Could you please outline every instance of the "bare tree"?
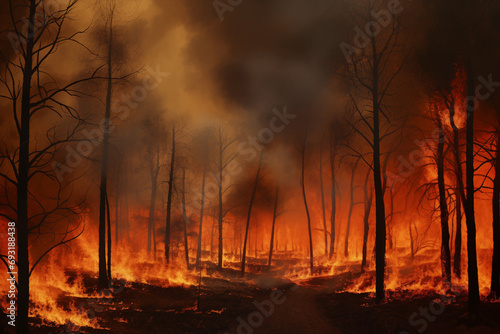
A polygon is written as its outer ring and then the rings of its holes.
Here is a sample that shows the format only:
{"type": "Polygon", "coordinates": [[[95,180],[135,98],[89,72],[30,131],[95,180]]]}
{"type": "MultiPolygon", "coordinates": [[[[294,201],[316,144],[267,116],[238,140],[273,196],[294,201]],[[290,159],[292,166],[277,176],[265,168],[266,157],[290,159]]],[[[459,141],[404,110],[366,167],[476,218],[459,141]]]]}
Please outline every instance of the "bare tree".
{"type": "Polygon", "coordinates": [[[476,237],[476,230],[474,202],[475,193],[474,178],[474,121],[475,103],[474,99],[476,87],[475,86],[475,79],[471,61],[467,61],[467,96],[472,97],[468,99],[467,112],[468,115],[466,129],[466,182],[467,196],[465,204],[465,211],[467,230],[468,273],[468,289],[469,293],[468,308],[469,312],[473,314],[477,314],[480,304],[479,288],[477,262],[476,237]]]}
{"type": "Polygon", "coordinates": [[[367,260],[367,244],[369,232],[369,220],[373,199],[373,191],[371,187],[370,188],[368,183],[370,174],[370,170],[369,169],[365,178],[364,187],[364,213],[363,220],[364,224],[363,241],[362,255],[361,272],[364,272],[367,260]]]}
{"type": "Polygon", "coordinates": [[[233,144],[237,139],[229,137],[221,126],[219,126],[216,141],[218,152],[218,156],[216,162],[216,169],[218,173],[215,177],[217,183],[218,189],[218,242],[218,269],[221,270],[223,266],[223,226],[224,218],[227,213],[223,207],[223,199],[224,193],[228,190],[230,186],[225,186],[224,181],[224,176],[226,168],[237,158],[237,153],[228,152],[233,144]]]}
{"type": "Polygon", "coordinates": [[[270,268],[271,267],[272,259],[274,244],[275,230],[275,226],[276,220],[279,214],[280,213],[277,213],[278,200],[279,190],[279,183],[276,187],[275,199],[273,213],[273,217],[271,235],[270,246],[268,264],[268,268],[270,268]]]}
{"type": "Polygon", "coordinates": [[[205,187],[206,177],[208,165],[208,143],[207,143],[203,159],[202,184],[201,195],[200,218],[199,228],[198,243],[197,253],[196,260],[196,267],[200,269],[201,261],[202,240],[203,222],[204,213],[205,205],[205,187]]]}
{"type": "Polygon", "coordinates": [[[313,252],[312,231],[311,224],[311,219],[308,206],[306,193],[305,182],[305,159],[307,139],[307,131],[304,137],[301,153],[302,161],[301,167],[302,165],[301,172],[301,178],[302,192],[303,198],[306,214],[308,226],[309,244],[310,265],[310,269],[311,275],[313,272],[313,261],[314,257],[313,252]]]}
{"type": "Polygon", "coordinates": [[[437,147],[437,153],[436,160],[438,176],[437,177],[439,196],[439,201],[441,228],[441,262],[443,281],[446,288],[449,289],[451,282],[451,263],[449,243],[450,237],[448,223],[449,213],[446,195],[445,182],[444,178],[445,168],[444,163],[445,159],[444,154],[445,138],[445,134],[440,114],[435,110],[435,121],[439,131],[439,135],[437,147]]]}
{"type": "MultiPolygon", "coordinates": [[[[387,63],[393,63],[400,47],[398,39],[400,34],[399,18],[396,13],[386,28],[381,33],[368,35],[369,45],[357,53],[353,52],[346,63],[346,68],[351,87],[357,97],[351,96],[355,111],[358,116],[358,121],[349,121],[354,131],[364,139],[369,146],[373,157],[373,163],[372,167],[374,183],[375,199],[376,233],[376,301],[380,303],[385,297],[385,274],[386,230],[386,220],[382,174],[381,157],[383,153],[381,149],[381,144],[384,139],[398,130],[389,126],[385,132],[382,123],[383,118],[390,123],[389,109],[386,103],[393,81],[400,72],[403,65],[403,61],[398,65],[387,67],[387,63]],[[368,129],[368,134],[363,133],[362,129],[368,129]]],[[[376,12],[387,4],[382,1],[367,1],[356,11],[356,15],[363,22],[371,22],[371,17],[365,13],[376,12]]]]}
{"type": "Polygon", "coordinates": [[[14,124],[20,142],[14,150],[6,149],[1,157],[3,168],[9,168],[11,172],[1,173],[7,187],[13,187],[17,193],[15,205],[7,201],[5,205],[12,211],[12,215],[2,213],[3,216],[16,223],[18,242],[18,282],[18,304],[17,333],[28,333],[28,315],[30,288],[29,280],[31,274],[42,258],[55,248],[72,240],[78,236],[73,234],[79,230],[67,226],[63,233],[55,232],[59,237],[30,267],[30,235],[49,231],[44,228],[65,216],[68,222],[71,215],[78,213],[77,207],[71,204],[71,192],[65,192],[61,175],[68,167],[53,160],[62,145],[80,141],[75,136],[79,127],[82,123],[77,111],[74,107],[67,103],[67,96],[82,97],[79,85],[92,79],[103,79],[96,71],[88,76],[64,83],[57,79],[57,75],[46,65],[54,56],[63,44],[71,44],[83,46],[77,39],[84,31],[77,31],[66,35],[65,27],[78,1],[70,1],[59,8],[55,8],[42,1],[31,0],[20,3],[8,0],[7,9],[10,13],[9,32],[13,37],[14,54],[0,54],[3,65],[0,83],[2,87],[0,98],[8,100],[12,108],[14,124]],[[35,139],[35,130],[43,126],[31,127],[38,116],[47,117],[54,115],[77,120],[78,125],[60,134],[53,125],[46,128],[46,143],[35,139]],[[42,202],[29,187],[29,182],[52,182],[50,188],[56,192],[45,199],[46,203],[54,203],[52,208],[40,208],[42,202]],[[36,212],[38,206],[41,211],[36,212]]]}
{"type": "Polygon", "coordinates": [[[354,165],[351,170],[350,191],[350,198],[348,216],[346,228],[345,238],[344,249],[344,257],[348,257],[349,255],[349,239],[351,220],[354,207],[357,203],[354,202],[354,192],[356,187],[354,185],[354,181],[356,173],[356,172],[360,159],[356,159],[354,165]]]}
{"type": "Polygon", "coordinates": [[[254,185],[249,204],[247,218],[246,222],[245,235],[243,245],[243,249],[241,271],[241,275],[243,276],[245,275],[246,253],[248,237],[249,228],[251,217],[252,209],[258,184],[261,168],[264,152],[265,147],[263,147],[260,156],[255,180],[254,185]]]}
{"type": "Polygon", "coordinates": [[[168,185],[167,206],[166,227],[165,232],[166,230],[165,241],[165,255],[166,263],[169,264],[170,258],[170,253],[171,231],[171,216],[172,196],[174,184],[174,175],[175,161],[176,139],[176,134],[175,123],[172,127],[172,145],[171,150],[170,165],[168,185]]]}

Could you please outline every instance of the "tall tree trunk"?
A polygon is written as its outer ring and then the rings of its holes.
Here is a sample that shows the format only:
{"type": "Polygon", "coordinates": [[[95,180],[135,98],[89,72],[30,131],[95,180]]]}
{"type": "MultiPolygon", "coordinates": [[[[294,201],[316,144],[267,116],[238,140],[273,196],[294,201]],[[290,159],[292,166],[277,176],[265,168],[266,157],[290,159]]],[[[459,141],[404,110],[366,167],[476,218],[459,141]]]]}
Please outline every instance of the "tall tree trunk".
{"type": "Polygon", "coordinates": [[[375,197],[376,219],[376,240],[375,244],[376,252],[376,301],[380,302],[385,299],[385,263],[386,241],[386,233],[385,210],[381,171],[380,152],[380,110],[378,86],[379,76],[379,63],[375,39],[372,37],[372,51],[373,63],[372,76],[373,87],[372,92],[373,126],[373,165],[374,179],[375,197]]]}
{"type": "Polygon", "coordinates": [[[274,207],[273,214],[272,229],[271,233],[270,248],[269,253],[268,268],[270,269],[272,261],[273,249],[274,245],[275,229],[275,224],[277,216],[278,197],[279,193],[279,185],[277,185],[276,190],[274,207]]]}
{"type": "Polygon", "coordinates": [[[188,218],[186,212],[186,205],[185,194],[186,190],[185,185],[185,168],[183,168],[182,171],[182,212],[184,224],[184,240],[185,256],[187,268],[189,271],[190,267],[189,256],[188,239],[187,230],[188,218]]]}
{"type": "Polygon", "coordinates": [[[436,119],[439,131],[439,139],[437,149],[437,171],[438,175],[437,177],[439,193],[440,218],[441,222],[441,263],[443,283],[447,290],[450,288],[451,280],[451,274],[450,251],[449,244],[450,238],[448,222],[449,214],[446,197],[446,193],[444,175],[445,171],[444,162],[444,154],[445,136],[440,114],[435,117],[436,119]]]}
{"type": "Polygon", "coordinates": [[[107,270],[108,280],[111,281],[111,275],[112,255],[112,242],[111,223],[111,219],[109,201],[108,195],[106,192],[106,201],[107,221],[107,230],[108,228],[107,235],[107,270]]]}
{"type": "MultiPolygon", "coordinates": [[[[218,211],[219,209],[218,216],[218,235],[219,233],[218,240],[219,240],[218,247],[218,269],[221,270],[223,266],[223,168],[224,170],[223,163],[223,149],[221,145],[219,152],[219,166],[220,166],[219,170],[218,191],[218,211]]],[[[221,139],[222,142],[222,138],[221,139]]]]}
{"type": "Polygon", "coordinates": [[[335,231],[336,225],[335,227],[336,205],[336,178],[335,161],[336,151],[334,142],[333,129],[331,130],[330,147],[330,159],[331,181],[331,206],[330,229],[330,241],[329,256],[330,260],[333,256],[335,251],[335,231]]]}
{"type": "Polygon", "coordinates": [[[115,198],[115,244],[119,243],[118,242],[119,236],[119,207],[120,181],[120,172],[118,169],[116,177],[115,198]]]}
{"type": "Polygon", "coordinates": [[[453,153],[455,162],[454,165],[454,169],[457,189],[456,192],[456,230],[455,239],[454,262],[454,270],[455,274],[459,279],[461,276],[461,260],[462,238],[462,222],[461,207],[466,205],[465,187],[464,187],[462,167],[460,156],[459,130],[454,121],[455,109],[456,108],[453,99],[448,107],[450,119],[450,123],[453,130],[453,153]]]}
{"type": "Polygon", "coordinates": [[[305,185],[305,155],[307,139],[307,132],[306,132],[303,143],[302,150],[302,160],[301,179],[303,199],[307,218],[308,225],[309,243],[310,266],[310,271],[312,275],[313,272],[313,250],[312,235],[311,220],[307,200],[305,185]]]}
{"type": "Polygon", "coordinates": [[[372,190],[369,187],[368,179],[369,181],[370,170],[368,170],[364,185],[364,215],[363,220],[364,224],[363,241],[362,255],[361,272],[364,272],[367,260],[367,244],[369,232],[369,220],[373,199],[373,195],[372,190]]]}
{"type": "Polygon", "coordinates": [[[213,257],[213,253],[214,237],[215,226],[215,222],[216,221],[212,220],[211,230],[210,245],[210,258],[212,261],[213,257]]]}
{"type": "MultiPolygon", "coordinates": [[[[469,293],[468,308],[469,312],[475,314],[479,311],[480,302],[478,282],[477,255],[476,244],[476,230],[474,205],[474,123],[475,101],[471,100],[467,107],[468,114],[466,130],[466,164],[467,186],[467,198],[465,214],[466,214],[467,236],[468,270],[468,289],[469,293]]],[[[467,66],[468,91],[468,95],[472,100],[475,95],[475,80],[470,59],[467,66]]]]}
{"type": "Polygon", "coordinates": [[[322,138],[320,148],[319,168],[320,178],[320,189],[321,193],[322,213],[323,224],[324,238],[324,246],[325,256],[329,255],[328,254],[328,234],[326,220],[325,196],[324,194],[323,173],[323,148],[324,138],[322,138]]]}
{"type": "MultiPolygon", "coordinates": [[[[124,182],[123,186],[125,190],[124,192],[125,208],[125,229],[127,241],[128,242],[130,243],[130,231],[129,210],[129,203],[128,198],[129,194],[128,189],[128,171],[126,163],[124,167],[125,168],[124,175],[124,182]]],[[[123,237],[123,232],[122,234],[122,239],[123,237]]]]}
{"type": "Polygon", "coordinates": [[[19,334],[24,334],[28,333],[30,283],[29,280],[30,271],[29,254],[29,235],[28,194],[28,190],[30,163],[30,110],[31,84],[33,73],[33,48],[34,46],[33,35],[37,5],[37,1],[31,0],[29,10],[28,38],[26,42],[26,48],[24,60],[24,69],[22,87],[21,116],[21,121],[19,135],[19,157],[18,170],[17,199],[17,222],[18,261],[17,265],[18,269],[18,301],[16,331],[19,334]]]}
{"type": "Polygon", "coordinates": [[[261,167],[264,151],[264,147],[263,147],[260,155],[259,162],[253,189],[249,205],[247,217],[245,233],[243,245],[242,260],[241,259],[242,264],[241,269],[241,275],[244,276],[245,274],[246,251],[247,247],[248,235],[250,222],[252,209],[258,184],[261,167]]]}
{"type": "Polygon", "coordinates": [[[496,148],[494,165],[495,169],[495,175],[494,179],[492,203],[493,221],[492,223],[493,227],[493,250],[492,265],[491,288],[491,293],[493,296],[500,297],[500,131],[497,129],[496,136],[496,148]]]}
{"type": "Polygon", "coordinates": [[[462,213],[461,209],[462,205],[462,199],[460,195],[458,189],[455,192],[456,201],[455,205],[456,215],[456,227],[454,249],[454,265],[453,270],[458,279],[461,277],[461,265],[462,231],[462,213]]]}
{"type": "MultiPolygon", "coordinates": [[[[151,253],[152,243],[156,244],[155,239],[156,241],[155,234],[156,230],[155,225],[155,209],[157,190],[157,181],[159,170],[159,148],[156,157],[156,165],[154,160],[154,156],[151,152],[150,162],[151,164],[150,168],[151,188],[151,199],[149,211],[148,226],[148,238],[147,251],[149,255],[151,253]]],[[[156,258],[156,246],[153,253],[156,258]]]]}
{"type": "Polygon", "coordinates": [[[168,186],[167,207],[166,227],[165,244],[165,258],[168,265],[170,261],[170,251],[171,229],[171,214],[172,198],[174,178],[175,156],[176,141],[175,134],[175,125],[173,125],[172,130],[172,145],[170,167],[168,186]]]}
{"type": "Polygon", "coordinates": [[[200,219],[199,229],[198,244],[196,260],[196,267],[199,268],[201,264],[201,257],[202,241],[203,219],[204,212],[205,196],[205,183],[206,179],[207,167],[208,162],[207,161],[208,157],[204,158],[204,162],[202,180],[201,200],[200,219]]]}
{"type": "Polygon", "coordinates": [[[346,228],[346,230],[344,248],[344,257],[348,258],[349,254],[349,249],[348,251],[349,243],[349,238],[351,221],[354,205],[355,205],[354,200],[354,183],[355,173],[359,162],[359,158],[355,163],[355,164],[351,172],[350,189],[350,202],[348,214],[348,218],[346,228]]]}
{"type": "Polygon", "coordinates": [[[106,105],[105,106],[105,126],[103,140],[103,152],[100,187],[100,199],[99,222],[99,275],[98,284],[101,289],[106,289],[109,283],[107,278],[106,265],[106,205],[107,183],[108,158],[109,142],[109,129],[111,108],[112,92],[112,60],[113,38],[113,14],[111,14],[109,24],[109,32],[107,68],[108,69],[106,105]]]}

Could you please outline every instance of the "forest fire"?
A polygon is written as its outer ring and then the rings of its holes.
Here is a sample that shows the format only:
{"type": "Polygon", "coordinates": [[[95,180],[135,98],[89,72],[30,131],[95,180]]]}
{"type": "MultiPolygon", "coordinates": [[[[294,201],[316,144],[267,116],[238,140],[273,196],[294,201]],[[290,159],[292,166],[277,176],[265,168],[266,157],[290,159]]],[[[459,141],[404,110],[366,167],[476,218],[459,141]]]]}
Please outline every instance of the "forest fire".
{"type": "Polygon", "coordinates": [[[500,79],[498,28],[500,5],[489,1],[332,1],[204,2],[85,0],[1,0],[0,77],[0,264],[3,268],[0,333],[398,333],[498,333],[500,329],[500,79]]]}

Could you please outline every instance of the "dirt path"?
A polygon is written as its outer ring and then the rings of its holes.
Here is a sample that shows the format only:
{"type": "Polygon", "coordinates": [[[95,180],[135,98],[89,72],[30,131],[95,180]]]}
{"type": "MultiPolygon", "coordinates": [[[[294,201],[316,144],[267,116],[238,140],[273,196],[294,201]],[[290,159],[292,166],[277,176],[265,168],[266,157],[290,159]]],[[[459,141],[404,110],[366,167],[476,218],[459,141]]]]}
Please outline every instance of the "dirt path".
{"type": "Polygon", "coordinates": [[[254,329],[254,333],[259,334],[291,333],[302,334],[333,333],[341,333],[341,331],[335,328],[329,319],[324,316],[324,310],[320,309],[316,299],[318,292],[315,288],[301,286],[293,290],[287,291],[285,295],[286,299],[281,305],[277,305],[273,314],[269,317],[265,319],[263,325],[254,329]]]}

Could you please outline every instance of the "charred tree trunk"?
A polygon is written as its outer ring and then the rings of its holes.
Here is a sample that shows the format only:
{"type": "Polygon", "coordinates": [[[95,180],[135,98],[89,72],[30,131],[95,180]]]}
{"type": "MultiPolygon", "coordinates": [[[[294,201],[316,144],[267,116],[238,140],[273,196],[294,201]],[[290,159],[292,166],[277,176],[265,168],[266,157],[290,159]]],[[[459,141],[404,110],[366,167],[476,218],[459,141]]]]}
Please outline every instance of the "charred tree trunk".
{"type": "Polygon", "coordinates": [[[336,175],[335,164],[335,160],[336,152],[335,147],[333,141],[334,139],[333,134],[333,130],[331,130],[330,147],[330,159],[331,181],[331,206],[330,229],[330,239],[329,258],[331,259],[335,252],[335,231],[336,225],[335,227],[336,205],[336,180],[335,173],[336,175]]]}
{"type": "Polygon", "coordinates": [[[187,230],[188,218],[186,212],[186,205],[185,194],[186,190],[185,185],[185,168],[183,168],[182,171],[182,212],[184,224],[184,240],[185,256],[187,268],[189,271],[190,267],[189,256],[188,239],[187,230]]]}
{"type": "Polygon", "coordinates": [[[439,198],[442,243],[441,244],[441,263],[443,282],[446,288],[449,289],[451,282],[451,274],[450,251],[449,245],[450,237],[448,224],[449,214],[446,197],[446,193],[444,175],[445,170],[444,165],[444,155],[445,135],[440,115],[437,115],[436,119],[439,130],[439,138],[437,150],[437,163],[439,198]]]}
{"type": "Polygon", "coordinates": [[[369,170],[365,179],[364,190],[364,215],[363,220],[364,224],[363,241],[362,255],[361,272],[364,272],[365,270],[367,259],[367,244],[369,232],[369,221],[371,210],[373,200],[373,196],[372,189],[369,189],[369,183],[368,183],[370,172],[369,170]]]}
{"type": "Polygon", "coordinates": [[[270,269],[272,261],[273,249],[274,245],[275,229],[275,224],[277,216],[278,197],[279,193],[279,184],[276,188],[275,200],[273,214],[272,229],[271,233],[270,248],[269,253],[268,268],[270,269]]]}
{"type": "Polygon", "coordinates": [[[37,1],[31,0],[29,8],[28,38],[26,42],[26,48],[24,60],[24,66],[22,86],[21,119],[19,133],[19,153],[17,195],[17,222],[18,261],[17,265],[18,269],[18,300],[16,332],[19,334],[26,334],[29,330],[29,293],[30,286],[29,278],[30,274],[29,251],[29,235],[28,194],[28,190],[30,163],[30,113],[31,83],[33,75],[33,50],[34,46],[33,33],[35,25],[35,18],[37,6],[37,1]]]}
{"type": "Polygon", "coordinates": [[[465,213],[466,214],[467,236],[468,268],[468,289],[469,293],[468,308],[469,312],[473,314],[477,314],[480,304],[478,281],[477,256],[476,245],[476,230],[474,206],[474,143],[474,121],[475,103],[474,99],[475,93],[475,81],[471,63],[469,59],[467,71],[468,89],[468,94],[469,98],[467,107],[468,115],[466,129],[466,163],[467,197],[465,213]]]}
{"type": "Polygon", "coordinates": [[[169,177],[168,186],[167,207],[165,244],[165,257],[167,265],[169,264],[170,260],[170,251],[171,229],[171,214],[172,198],[174,178],[175,158],[176,139],[175,136],[175,124],[172,128],[172,147],[171,156],[169,177]]]}
{"type": "Polygon", "coordinates": [[[224,170],[223,163],[223,151],[222,146],[219,151],[219,166],[220,166],[219,170],[218,191],[218,202],[219,207],[218,218],[218,229],[219,235],[218,240],[219,238],[218,249],[218,269],[221,270],[223,266],[223,208],[223,168],[224,170]]]}
{"type": "Polygon", "coordinates": [[[258,184],[261,167],[263,155],[264,153],[264,146],[261,151],[257,172],[252,193],[250,200],[248,212],[247,217],[245,233],[243,245],[242,262],[241,271],[241,275],[244,276],[245,274],[245,269],[246,253],[248,237],[249,228],[251,216],[252,209],[258,184]]]}
{"type": "Polygon", "coordinates": [[[461,212],[462,201],[461,194],[460,196],[458,189],[455,193],[456,201],[455,206],[456,214],[456,230],[455,234],[454,253],[454,264],[453,269],[455,274],[459,279],[461,276],[461,266],[462,232],[462,210],[461,212]]]}
{"type": "Polygon", "coordinates": [[[111,273],[112,253],[112,243],[111,222],[111,218],[108,194],[106,192],[106,200],[107,222],[107,270],[108,280],[111,281],[111,273]]]}
{"type": "MultiPolygon", "coordinates": [[[[149,255],[151,253],[152,243],[152,237],[155,231],[155,209],[157,190],[158,166],[159,168],[159,153],[156,157],[157,161],[155,167],[153,157],[151,157],[150,175],[151,179],[151,199],[149,211],[148,228],[148,238],[147,251],[149,255]]],[[[156,257],[156,251],[155,254],[156,257]]]]}
{"type": "Polygon", "coordinates": [[[312,235],[311,220],[308,206],[305,185],[305,155],[307,139],[307,132],[303,140],[302,152],[302,164],[301,175],[302,191],[304,204],[307,218],[308,225],[309,243],[310,265],[310,269],[312,275],[313,272],[313,250],[312,235]]]}
{"type": "Polygon", "coordinates": [[[492,203],[493,219],[493,249],[492,266],[491,289],[491,294],[496,297],[500,297],[500,131],[497,130],[496,137],[496,148],[494,165],[495,169],[495,175],[494,179],[492,203]]]}
{"type": "Polygon", "coordinates": [[[100,187],[100,199],[99,222],[99,275],[98,284],[101,289],[106,289],[109,283],[107,278],[106,265],[106,205],[107,183],[108,158],[109,142],[109,130],[112,95],[112,60],[113,38],[113,15],[111,15],[109,23],[109,33],[107,67],[108,72],[107,85],[107,91],[105,111],[105,125],[103,140],[103,152],[100,187]]]}
{"type": "Polygon", "coordinates": [[[380,156],[381,158],[380,147],[380,110],[378,86],[379,78],[378,59],[375,39],[372,36],[372,55],[373,59],[372,80],[373,85],[372,90],[373,124],[373,166],[374,178],[375,198],[376,220],[376,239],[375,243],[376,253],[376,301],[380,302],[385,299],[385,263],[386,241],[386,229],[384,196],[382,182],[380,156]]]}
{"type": "Polygon", "coordinates": [[[208,162],[207,161],[208,157],[205,157],[204,162],[203,169],[202,182],[201,199],[200,218],[199,229],[198,244],[196,260],[196,267],[200,269],[201,261],[202,238],[203,222],[204,211],[205,199],[205,183],[206,179],[207,167],[208,162]]]}
{"type": "Polygon", "coordinates": [[[348,258],[349,254],[349,239],[351,220],[354,207],[355,203],[354,202],[354,182],[355,174],[359,161],[360,160],[357,160],[351,172],[350,191],[350,202],[346,230],[344,248],[344,257],[348,258]]]}
{"type": "Polygon", "coordinates": [[[320,148],[319,166],[320,180],[321,201],[322,205],[322,214],[323,224],[324,238],[325,256],[329,255],[328,254],[328,234],[326,220],[325,195],[324,197],[324,193],[323,174],[323,144],[324,140],[322,137],[320,148]]]}
{"type": "Polygon", "coordinates": [[[453,130],[453,152],[455,163],[454,168],[457,188],[456,193],[456,231],[455,238],[454,261],[454,273],[459,279],[461,276],[461,259],[462,237],[462,220],[461,207],[466,204],[467,200],[465,194],[465,190],[463,178],[462,166],[460,156],[459,130],[454,121],[455,107],[453,100],[447,107],[448,107],[450,118],[450,123],[453,130]]]}
{"type": "Polygon", "coordinates": [[[116,179],[115,196],[115,244],[119,243],[118,242],[119,236],[119,199],[120,187],[119,189],[120,181],[120,171],[117,171],[116,179]]]}

